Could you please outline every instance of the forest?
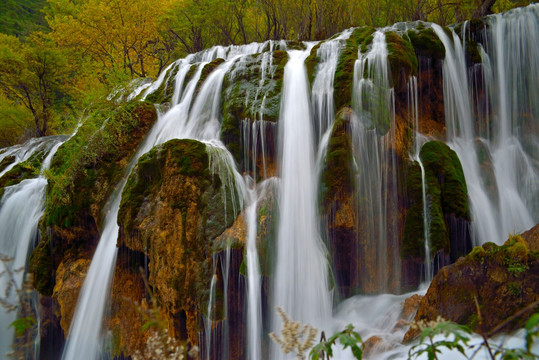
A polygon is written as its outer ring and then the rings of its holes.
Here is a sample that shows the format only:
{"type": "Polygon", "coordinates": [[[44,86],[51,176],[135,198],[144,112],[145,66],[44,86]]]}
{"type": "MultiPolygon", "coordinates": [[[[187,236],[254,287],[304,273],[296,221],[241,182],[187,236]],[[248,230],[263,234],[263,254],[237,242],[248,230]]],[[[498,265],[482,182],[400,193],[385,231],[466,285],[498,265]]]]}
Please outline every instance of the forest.
{"type": "Polygon", "coordinates": [[[215,45],[229,45],[283,39],[304,41],[325,39],[347,28],[364,25],[381,27],[403,21],[430,21],[446,25],[529,4],[531,1],[495,0],[387,0],[373,2],[369,0],[167,0],[160,1],[143,0],[5,0],[0,5],[0,146],[7,146],[22,142],[30,137],[64,133],[73,129],[82,113],[98,108],[107,108],[106,97],[115,88],[126,86],[131,80],[141,77],[157,77],[164,68],[176,59],[215,45]]]}

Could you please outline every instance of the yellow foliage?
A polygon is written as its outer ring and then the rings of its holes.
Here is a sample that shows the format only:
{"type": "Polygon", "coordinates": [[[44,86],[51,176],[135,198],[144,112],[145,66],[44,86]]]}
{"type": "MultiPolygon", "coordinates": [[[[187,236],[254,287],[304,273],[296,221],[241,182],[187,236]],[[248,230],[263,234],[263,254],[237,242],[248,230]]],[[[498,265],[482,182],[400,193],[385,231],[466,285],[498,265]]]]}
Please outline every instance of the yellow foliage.
{"type": "Polygon", "coordinates": [[[157,25],[159,18],[170,5],[171,1],[137,0],[85,0],[75,3],[65,0],[49,0],[50,8],[48,18],[49,23],[53,31],[52,36],[60,46],[74,48],[88,55],[105,69],[115,68],[119,67],[132,76],[144,76],[157,74],[163,67],[167,61],[162,58],[161,43],[157,25]]]}

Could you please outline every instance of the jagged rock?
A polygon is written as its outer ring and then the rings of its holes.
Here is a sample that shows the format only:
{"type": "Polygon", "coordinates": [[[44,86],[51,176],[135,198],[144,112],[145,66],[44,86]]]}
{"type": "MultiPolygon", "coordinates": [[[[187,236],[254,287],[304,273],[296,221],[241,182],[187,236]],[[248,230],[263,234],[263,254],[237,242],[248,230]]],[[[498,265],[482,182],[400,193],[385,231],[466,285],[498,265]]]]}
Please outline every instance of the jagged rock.
{"type": "Polygon", "coordinates": [[[403,305],[403,309],[402,311],[401,318],[407,321],[410,321],[411,319],[416,313],[423,297],[422,295],[415,294],[410,297],[406,298],[403,305]]]}
{"type": "Polygon", "coordinates": [[[208,151],[205,144],[192,140],[172,140],[155,148],[141,158],[130,176],[124,189],[118,219],[120,230],[119,244],[132,250],[141,252],[148,257],[149,284],[154,290],[158,303],[169,325],[169,331],[172,336],[180,336],[180,326],[175,326],[174,317],[182,314],[187,335],[192,343],[198,343],[198,333],[201,329],[202,312],[207,310],[211,278],[211,257],[212,241],[234,222],[240,209],[236,208],[235,214],[232,200],[234,189],[227,188],[224,192],[222,185],[228,183],[218,175],[210,172],[208,151]]]}
{"type": "Polygon", "coordinates": [[[137,101],[128,103],[107,112],[95,114],[87,119],[75,135],[59,148],[51,164],[49,175],[49,182],[45,213],[40,223],[41,241],[33,252],[30,259],[30,270],[36,275],[34,284],[39,292],[45,295],[52,295],[55,279],[54,272],[67,252],[74,258],[78,256],[83,258],[88,252],[92,254],[98,241],[102,215],[101,211],[114,187],[122,177],[129,160],[146,134],[157,118],[155,107],[151,104],[137,101]]]}
{"type": "MultiPolygon", "coordinates": [[[[421,148],[420,155],[425,171],[425,178],[430,224],[429,230],[430,238],[430,258],[437,256],[441,264],[447,264],[454,261],[460,256],[471,250],[470,219],[467,189],[461,164],[455,152],[442,142],[430,141],[421,148]]],[[[425,258],[424,235],[424,224],[422,190],[422,178],[420,165],[414,161],[409,167],[406,181],[407,191],[410,203],[406,216],[403,238],[402,255],[404,259],[422,262],[425,258]]]]}
{"type": "Polygon", "coordinates": [[[359,280],[357,276],[359,266],[357,255],[358,251],[356,239],[357,233],[357,208],[355,204],[357,200],[354,191],[354,174],[352,169],[353,157],[350,135],[350,118],[352,114],[352,108],[345,108],[339,112],[333,127],[329,142],[321,179],[321,203],[322,213],[327,222],[329,247],[333,265],[335,282],[339,292],[345,296],[350,296],[353,288],[357,288],[359,280]]]}
{"type": "Polygon", "coordinates": [[[525,242],[529,250],[539,252],[539,224],[536,224],[534,227],[527,231],[522,233],[521,236],[522,238],[525,242]]]}
{"type": "MultiPolygon", "coordinates": [[[[442,268],[434,278],[424,298],[422,299],[414,321],[424,320],[429,321],[433,320],[440,316],[445,319],[469,326],[474,331],[487,334],[511,316],[539,299],[539,254],[529,250],[521,236],[517,235],[512,237],[502,246],[498,246],[493,243],[487,243],[480,247],[475,247],[472,252],[465,257],[460,258],[456,263],[442,268]]],[[[509,331],[523,326],[531,312],[527,312],[517,317],[503,327],[503,331],[509,331]]],[[[405,334],[404,342],[408,342],[419,335],[419,330],[411,329],[405,334]]]]}
{"type": "Polygon", "coordinates": [[[90,265],[90,260],[82,258],[82,259],[73,260],[67,259],[60,263],[56,272],[56,279],[52,297],[59,304],[59,314],[56,314],[60,321],[61,328],[63,329],[64,335],[68,333],[69,327],[77,304],[79,292],[84,282],[85,277],[90,265]]]}

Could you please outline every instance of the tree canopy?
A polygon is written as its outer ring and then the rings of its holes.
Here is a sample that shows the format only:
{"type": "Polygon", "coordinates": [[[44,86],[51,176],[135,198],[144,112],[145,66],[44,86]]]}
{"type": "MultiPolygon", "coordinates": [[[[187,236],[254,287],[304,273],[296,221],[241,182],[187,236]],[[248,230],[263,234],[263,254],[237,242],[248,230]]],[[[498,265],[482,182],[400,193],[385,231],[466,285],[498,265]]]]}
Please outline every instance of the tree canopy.
{"type": "Polygon", "coordinates": [[[530,1],[508,0],[383,0],[375,2],[368,0],[77,0],[5,0],[0,6],[0,139],[0,146],[12,144],[29,136],[41,136],[64,130],[75,123],[75,109],[94,105],[115,87],[138,77],[155,77],[172,61],[179,57],[216,45],[244,44],[274,39],[321,40],[347,28],[360,25],[385,26],[401,21],[419,20],[432,21],[444,25],[530,3],[530,1]]]}

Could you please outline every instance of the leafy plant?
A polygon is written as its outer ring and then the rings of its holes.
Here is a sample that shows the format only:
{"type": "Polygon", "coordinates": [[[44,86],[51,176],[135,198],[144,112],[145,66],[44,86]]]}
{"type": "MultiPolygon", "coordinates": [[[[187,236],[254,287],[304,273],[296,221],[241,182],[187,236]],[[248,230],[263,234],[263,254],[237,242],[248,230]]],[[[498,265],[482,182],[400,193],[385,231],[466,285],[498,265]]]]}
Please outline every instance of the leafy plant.
{"type": "Polygon", "coordinates": [[[507,269],[512,275],[516,277],[529,268],[527,265],[521,262],[516,259],[513,259],[508,257],[505,262],[507,269]]]}
{"type": "Polygon", "coordinates": [[[445,348],[449,350],[457,350],[466,357],[465,349],[470,339],[466,334],[471,334],[471,330],[465,326],[446,321],[439,316],[435,321],[429,322],[420,321],[411,324],[411,328],[416,328],[421,330],[420,343],[412,347],[409,351],[409,358],[416,358],[426,353],[429,360],[438,360],[437,354],[441,353],[441,349],[445,348]],[[439,335],[444,335],[445,339],[437,340],[433,339],[439,335]]]}
{"type": "Polygon", "coordinates": [[[362,359],[364,344],[359,334],[354,329],[353,325],[349,324],[346,329],[333,335],[326,341],[325,339],[313,347],[310,353],[310,358],[313,360],[324,359],[326,355],[329,360],[333,355],[333,347],[338,340],[345,350],[348,346],[356,359],[362,359]]]}

